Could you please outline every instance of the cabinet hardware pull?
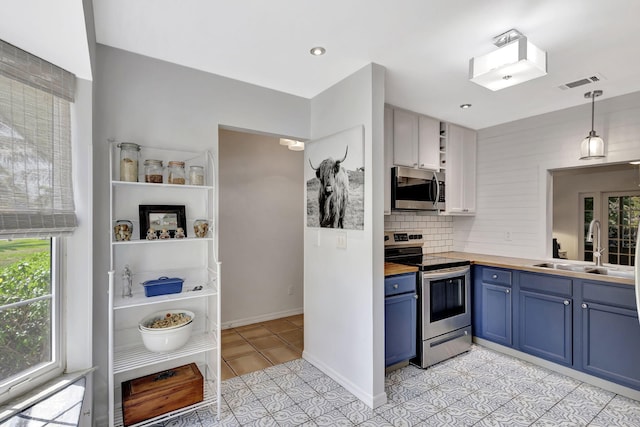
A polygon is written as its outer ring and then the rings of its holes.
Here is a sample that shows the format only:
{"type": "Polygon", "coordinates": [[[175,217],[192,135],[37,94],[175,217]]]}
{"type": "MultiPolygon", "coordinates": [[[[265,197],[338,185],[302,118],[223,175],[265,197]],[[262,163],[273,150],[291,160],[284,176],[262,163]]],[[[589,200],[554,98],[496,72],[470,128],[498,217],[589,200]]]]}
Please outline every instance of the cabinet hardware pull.
{"type": "Polygon", "coordinates": [[[510,289],[506,289],[505,291],[508,295],[510,293],[510,289]]]}
{"type": "Polygon", "coordinates": [[[398,289],[399,287],[399,285],[398,284],[394,284],[393,287],[394,289],[398,289]]]}
{"type": "Polygon", "coordinates": [[[564,300],[563,303],[566,307],[567,306],[571,303],[567,300],[564,300]]]}
{"type": "Polygon", "coordinates": [[[497,279],[498,277],[498,275],[497,274],[493,274],[492,277],[492,279],[497,279]]]}
{"type": "Polygon", "coordinates": [[[416,300],[419,298],[418,294],[415,294],[414,296],[414,300],[415,298],[416,300]]]}
{"type": "Polygon", "coordinates": [[[586,303],[582,303],[581,306],[584,310],[585,309],[589,307],[588,306],[586,303]]]}

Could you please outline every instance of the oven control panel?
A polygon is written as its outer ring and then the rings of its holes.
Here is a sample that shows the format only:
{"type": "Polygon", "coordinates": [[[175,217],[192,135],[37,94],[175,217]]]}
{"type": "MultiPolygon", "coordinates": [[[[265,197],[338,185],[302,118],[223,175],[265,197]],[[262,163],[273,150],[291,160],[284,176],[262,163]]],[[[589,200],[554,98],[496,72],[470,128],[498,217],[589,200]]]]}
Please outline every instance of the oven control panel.
{"type": "Polygon", "coordinates": [[[420,245],[424,243],[424,239],[423,235],[421,231],[385,231],[384,242],[385,246],[396,245],[420,245]]]}

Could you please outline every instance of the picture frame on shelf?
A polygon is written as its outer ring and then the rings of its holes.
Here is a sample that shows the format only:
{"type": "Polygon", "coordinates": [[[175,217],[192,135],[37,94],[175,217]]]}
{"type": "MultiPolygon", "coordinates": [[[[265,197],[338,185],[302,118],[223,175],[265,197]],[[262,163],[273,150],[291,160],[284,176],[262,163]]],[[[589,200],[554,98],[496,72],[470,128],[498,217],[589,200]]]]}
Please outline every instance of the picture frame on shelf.
{"type": "Polygon", "coordinates": [[[185,205],[139,205],[140,235],[140,240],[149,240],[173,238],[182,238],[187,237],[185,205]],[[149,232],[152,227],[153,232],[149,232]]]}

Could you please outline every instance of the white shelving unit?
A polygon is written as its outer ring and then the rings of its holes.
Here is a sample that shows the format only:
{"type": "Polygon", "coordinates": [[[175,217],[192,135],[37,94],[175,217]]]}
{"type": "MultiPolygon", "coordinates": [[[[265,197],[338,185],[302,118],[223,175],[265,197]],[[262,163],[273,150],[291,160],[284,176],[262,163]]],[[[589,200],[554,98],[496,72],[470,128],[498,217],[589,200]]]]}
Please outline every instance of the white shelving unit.
{"type": "Polygon", "coordinates": [[[448,124],[445,122],[440,122],[439,141],[439,165],[440,171],[445,172],[446,170],[446,156],[447,146],[448,128],[448,124]]]}
{"type": "MultiPolygon", "coordinates": [[[[136,424],[141,426],[160,422],[212,404],[219,417],[221,401],[220,376],[220,289],[221,265],[217,258],[217,227],[214,221],[215,213],[216,192],[213,156],[208,152],[192,152],[141,147],[138,182],[124,182],[119,180],[119,148],[112,142],[110,152],[110,227],[107,237],[110,242],[110,270],[108,276],[109,314],[108,324],[109,426],[122,426],[121,382],[195,362],[204,377],[204,401],[136,424]],[[153,353],[144,348],[137,323],[148,314],[169,309],[187,309],[195,313],[193,334],[186,345],[171,353],[153,353]],[[152,240],[141,239],[138,205],[185,205],[187,238],[182,239],[152,240]],[[166,165],[168,161],[185,161],[187,170],[190,165],[205,166],[205,186],[144,183],[143,159],[160,159],[166,165]],[[163,276],[184,278],[182,293],[146,297],[141,282],[163,276]],[[134,227],[131,241],[114,241],[113,227],[117,220],[130,220],[134,227]],[[209,237],[200,238],[194,237],[193,222],[197,219],[207,219],[210,225],[209,237]],[[133,295],[129,297],[123,295],[122,275],[127,265],[133,274],[133,295]]],[[[163,182],[167,182],[166,171],[163,182]]]]}

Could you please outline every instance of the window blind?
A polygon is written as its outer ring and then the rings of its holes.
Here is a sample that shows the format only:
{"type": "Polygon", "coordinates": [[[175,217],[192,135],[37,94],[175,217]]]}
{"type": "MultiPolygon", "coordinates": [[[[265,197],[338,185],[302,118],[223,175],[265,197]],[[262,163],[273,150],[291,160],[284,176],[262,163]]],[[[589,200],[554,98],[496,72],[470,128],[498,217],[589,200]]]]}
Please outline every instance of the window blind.
{"type": "Polygon", "coordinates": [[[0,40],[0,238],[37,237],[60,236],[70,234],[77,225],[73,195],[71,153],[71,131],[70,104],[74,98],[75,76],[52,64],[0,40]]]}

